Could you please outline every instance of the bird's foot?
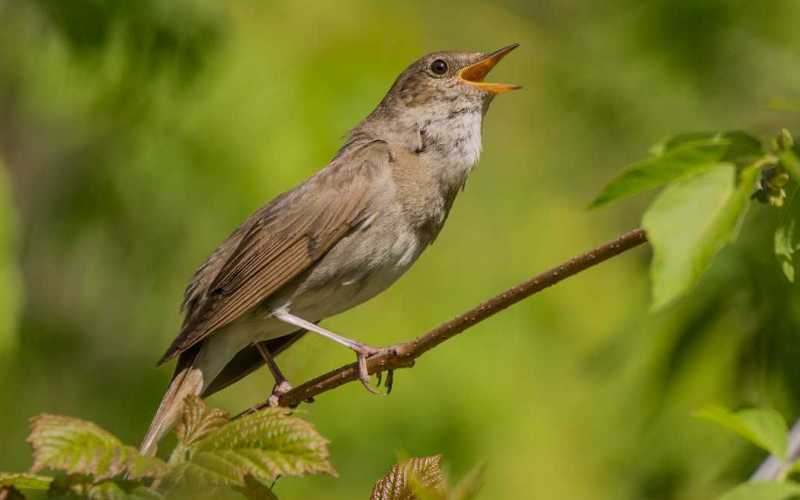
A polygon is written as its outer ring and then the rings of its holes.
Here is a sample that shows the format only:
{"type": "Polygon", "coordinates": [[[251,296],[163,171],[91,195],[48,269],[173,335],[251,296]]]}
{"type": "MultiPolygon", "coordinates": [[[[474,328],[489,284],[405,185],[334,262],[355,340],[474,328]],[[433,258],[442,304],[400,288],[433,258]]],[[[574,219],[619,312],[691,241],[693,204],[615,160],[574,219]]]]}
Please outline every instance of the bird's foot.
{"type": "Polygon", "coordinates": [[[283,395],[289,392],[292,388],[291,384],[285,379],[275,384],[271,394],[267,400],[268,407],[275,407],[279,406],[280,398],[283,395]]]}
{"type": "MultiPolygon", "coordinates": [[[[369,374],[367,362],[368,358],[382,354],[395,352],[393,348],[385,348],[377,349],[362,344],[359,348],[355,349],[358,363],[358,379],[367,390],[373,394],[384,394],[371,385],[369,379],[369,374]]],[[[389,369],[386,381],[387,395],[391,392],[391,388],[393,380],[393,371],[389,369]]],[[[379,387],[381,382],[381,372],[377,373],[378,381],[377,387],[379,387]]]]}

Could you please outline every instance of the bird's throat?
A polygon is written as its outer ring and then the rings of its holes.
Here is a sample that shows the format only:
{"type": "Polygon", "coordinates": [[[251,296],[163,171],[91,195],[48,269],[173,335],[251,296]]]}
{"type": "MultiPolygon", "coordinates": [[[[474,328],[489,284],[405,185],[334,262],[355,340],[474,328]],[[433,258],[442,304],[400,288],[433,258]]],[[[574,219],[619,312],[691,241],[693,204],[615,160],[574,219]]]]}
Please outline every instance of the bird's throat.
{"type": "Polygon", "coordinates": [[[481,152],[481,135],[483,114],[479,108],[472,109],[464,108],[452,112],[442,119],[426,120],[419,127],[419,144],[416,149],[415,153],[420,155],[446,187],[460,189],[464,184],[471,170],[478,160],[481,152]]]}

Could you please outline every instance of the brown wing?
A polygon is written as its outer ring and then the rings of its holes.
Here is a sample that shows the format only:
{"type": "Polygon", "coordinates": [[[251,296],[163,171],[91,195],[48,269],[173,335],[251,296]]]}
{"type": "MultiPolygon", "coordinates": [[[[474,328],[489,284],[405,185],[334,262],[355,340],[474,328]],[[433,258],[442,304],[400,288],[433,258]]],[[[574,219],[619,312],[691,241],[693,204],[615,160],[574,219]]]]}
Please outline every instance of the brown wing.
{"type": "Polygon", "coordinates": [[[337,242],[370,214],[376,176],[387,170],[390,159],[388,147],[382,140],[350,144],[324,169],[293,190],[280,196],[257,212],[218,249],[200,269],[187,290],[185,303],[186,315],[181,331],[159,363],[167,361],[243,315],[269,297],[320,258],[337,242]]]}

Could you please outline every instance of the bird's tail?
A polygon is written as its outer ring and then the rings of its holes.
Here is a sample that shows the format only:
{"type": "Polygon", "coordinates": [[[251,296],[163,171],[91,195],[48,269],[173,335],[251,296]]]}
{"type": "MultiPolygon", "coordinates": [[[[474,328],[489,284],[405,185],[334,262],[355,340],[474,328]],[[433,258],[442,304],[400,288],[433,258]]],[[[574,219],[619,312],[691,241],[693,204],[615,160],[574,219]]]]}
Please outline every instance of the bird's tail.
{"type": "Polygon", "coordinates": [[[197,355],[196,350],[181,354],[175,374],[158,408],[147,433],[140,447],[140,454],[152,456],[156,454],[158,443],[172,428],[181,416],[186,397],[192,395],[199,396],[204,390],[204,375],[200,368],[196,367],[194,362],[197,355]]]}

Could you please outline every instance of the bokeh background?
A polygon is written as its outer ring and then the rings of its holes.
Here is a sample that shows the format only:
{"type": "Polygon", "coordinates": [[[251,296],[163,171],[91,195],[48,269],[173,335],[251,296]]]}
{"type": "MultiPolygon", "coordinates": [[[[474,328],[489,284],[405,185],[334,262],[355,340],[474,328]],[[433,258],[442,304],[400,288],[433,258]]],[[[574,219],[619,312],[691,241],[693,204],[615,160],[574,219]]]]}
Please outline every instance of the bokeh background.
{"type": "MultiPolygon", "coordinates": [[[[523,45],[494,71],[495,79],[524,85],[525,90],[496,99],[485,123],[483,157],[436,244],[395,287],[367,304],[327,323],[329,327],[373,344],[388,344],[412,337],[501,290],[636,225],[647,196],[600,211],[585,208],[604,183],[659,139],[677,132],[736,128],[768,137],[783,126],[798,130],[800,116],[790,103],[800,101],[800,3],[790,0],[459,1],[230,1],[0,0],[0,367],[0,471],[28,468],[27,418],[44,411],[91,419],[133,444],[140,440],[172,371],[153,366],[178,329],[180,296],[195,267],[248,213],[325,165],[351,127],[375,106],[401,69],[422,54],[439,49],[491,50],[516,41],[523,45]]],[[[480,461],[487,465],[482,498],[627,500],[708,499],[748,475],[762,457],[756,450],[690,415],[707,403],[773,406],[792,418],[800,411],[800,301],[771,253],[773,229],[790,212],[755,206],[739,242],[722,253],[692,295],[662,313],[649,312],[648,249],[638,249],[572,279],[482,324],[425,356],[414,369],[398,372],[392,397],[373,397],[354,384],[323,396],[302,411],[329,439],[339,478],[281,479],[275,488],[281,498],[367,499],[372,483],[400,456],[442,453],[455,478],[480,461]]],[[[352,360],[348,351],[311,335],[279,361],[295,382],[352,360]]],[[[273,384],[264,370],[213,398],[212,403],[235,412],[264,398],[273,384]]]]}

